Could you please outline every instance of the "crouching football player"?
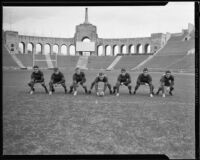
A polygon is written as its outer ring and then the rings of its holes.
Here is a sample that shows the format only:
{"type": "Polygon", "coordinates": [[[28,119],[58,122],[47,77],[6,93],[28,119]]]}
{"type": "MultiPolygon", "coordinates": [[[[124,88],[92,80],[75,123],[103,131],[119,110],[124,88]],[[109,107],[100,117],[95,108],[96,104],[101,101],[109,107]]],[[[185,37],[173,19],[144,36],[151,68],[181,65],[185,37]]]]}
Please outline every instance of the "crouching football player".
{"type": "Polygon", "coordinates": [[[156,91],[157,96],[161,90],[162,92],[162,97],[165,97],[165,86],[168,90],[169,88],[169,94],[172,95],[173,95],[172,92],[174,89],[174,76],[170,74],[172,73],[168,70],[169,71],[166,71],[164,75],[161,77],[160,82],[160,86],[157,92],[156,91]]]}
{"type": "Polygon", "coordinates": [[[138,76],[135,88],[133,94],[136,94],[136,92],[140,86],[141,85],[145,85],[149,86],[150,90],[150,97],[153,97],[154,91],[153,93],[154,87],[152,83],[152,78],[150,74],[149,75],[148,70],[149,69],[145,68],[143,69],[143,73],[142,73],[138,76]]]}
{"type": "Polygon", "coordinates": [[[128,74],[124,68],[121,69],[121,74],[118,76],[116,85],[113,87],[113,94],[117,93],[116,94],[116,96],[119,96],[119,87],[122,85],[124,85],[128,87],[129,93],[130,94],[132,94],[131,89],[132,89],[131,82],[131,77],[129,73],[128,74]]]}
{"type": "Polygon", "coordinates": [[[66,95],[67,91],[67,88],[65,84],[65,80],[64,76],[62,72],[60,72],[58,68],[54,68],[54,72],[51,76],[51,79],[49,83],[49,91],[50,89],[49,95],[51,95],[53,91],[54,93],[55,91],[54,86],[61,85],[64,89],[66,95]]]}
{"type": "Polygon", "coordinates": [[[79,83],[81,85],[85,92],[86,94],[87,92],[87,86],[83,84],[86,82],[85,73],[80,70],[81,69],[77,67],[75,70],[75,73],[73,75],[73,82],[71,86],[70,85],[70,89],[69,93],[72,93],[74,89],[74,96],[78,95],[77,94],[77,88],[79,87],[79,83]]]}
{"type": "Polygon", "coordinates": [[[31,76],[31,80],[28,84],[28,85],[31,89],[30,94],[33,94],[34,90],[35,92],[34,86],[36,83],[40,83],[43,88],[44,88],[46,93],[48,93],[48,90],[45,84],[43,73],[40,69],[39,71],[39,67],[35,65],[33,68],[34,71],[32,72],[31,76]]]}
{"type": "Polygon", "coordinates": [[[99,86],[99,82],[103,82],[104,83],[103,92],[103,96],[104,94],[105,93],[107,86],[110,92],[111,95],[112,93],[112,89],[110,83],[109,84],[107,76],[103,73],[101,71],[92,83],[89,91],[89,94],[91,94],[91,91],[95,85],[95,90],[98,97],[99,95],[99,89],[98,91],[99,86]]]}

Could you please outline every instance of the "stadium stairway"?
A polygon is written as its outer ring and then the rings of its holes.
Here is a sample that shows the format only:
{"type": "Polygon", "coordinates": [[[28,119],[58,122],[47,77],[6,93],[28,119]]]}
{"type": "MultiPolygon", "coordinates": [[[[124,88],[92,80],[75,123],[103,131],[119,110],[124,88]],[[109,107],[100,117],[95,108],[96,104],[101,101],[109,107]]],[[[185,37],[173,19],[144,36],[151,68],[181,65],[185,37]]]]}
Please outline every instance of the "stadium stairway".
{"type": "Polygon", "coordinates": [[[194,66],[194,61],[191,61],[192,58],[187,57],[186,55],[191,52],[194,47],[194,37],[189,39],[190,40],[184,40],[184,37],[188,34],[186,33],[178,35],[172,35],[171,37],[163,48],[162,48],[155,54],[151,57],[146,62],[139,65],[135,68],[132,69],[137,70],[141,70],[145,67],[147,67],[152,71],[163,71],[167,69],[167,68],[171,69],[182,70],[186,70],[188,65],[184,66],[182,63],[184,62],[182,61],[187,61],[187,64],[190,64],[194,66]],[[181,64],[181,66],[179,67],[175,65],[177,62],[177,65],[181,64]]]}
{"type": "Polygon", "coordinates": [[[3,45],[3,66],[6,67],[13,67],[17,68],[26,69],[26,68],[22,63],[17,57],[15,54],[11,54],[9,50],[6,46],[7,45],[3,45]]]}
{"type": "Polygon", "coordinates": [[[119,62],[122,57],[123,56],[117,56],[112,63],[108,66],[106,70],[112,70],[117,63],[119,62]]]}
{"type": "Polygon", "coordinates": [[[81,69],[89,69],[87,68],[88,60],[88,56],[80,56],[78,61],[76,67],[79,67],[81,69]]]}
{"type": "Polygon", "coordinates": [[[52,60],[49,54],[45,54],[45,56],[48,68],[53,68],[57,66],[53,65],[52,60]]]}
{"type": "Polygon", "coordinates": [[[128,70],[129,70],[135,67],[149,57],[151,55],[145,54],[136,54],[134,55],[126,55],[122,56],[122,57],[118,63],[114,66],[114,69],[119,69],[124,68],[128,70]]]}
{"type": "Polygon", "coordinates": [[[88,59],[88,69],[105,69],[112,63],[115,58],[114,56],[89,56],[88,59]]]}

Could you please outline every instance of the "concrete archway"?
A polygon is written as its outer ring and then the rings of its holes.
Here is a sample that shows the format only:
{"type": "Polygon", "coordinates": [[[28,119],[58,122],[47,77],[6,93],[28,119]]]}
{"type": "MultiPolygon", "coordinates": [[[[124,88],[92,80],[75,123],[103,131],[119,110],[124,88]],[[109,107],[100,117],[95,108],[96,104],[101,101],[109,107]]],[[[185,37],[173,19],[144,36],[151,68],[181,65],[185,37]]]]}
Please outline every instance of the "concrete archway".
{"type": "Polygon", "coordinates": [[[43,44],[39,43],[37,44],[36,45],[36,54],[43,54],[42,51],[42,45],[43,44]]]}
{"type": "Polygon", "coordinates": [[[56,43],[54,46],[53,44],[53,49],[52,53],[54,54],[58,54],[59,47],[56,43]]]}
{"type": "Polygon", "coordinates": [[[32,54],[33,52],[34,44],[31,42],[30,41],[27,45],[27,52],[32,54]]]}
{"type": "Polygon", "coordinates": [[[131,54],[134,54],[135,53],[135,49],[134,45],[130,44],[132,45],[129,45],[129,52],[127,53],[131,54]]]}
{"type": "Polygon", "coordinates": [[[75,47],[72,43],[69,47],[70,54],[69,52],[69,54],[73,56],[75,56],[75,47]]]}
{"type": "Polygon", "coordinates": [[[105,48],[105,55],[107,56],[111,56],[111,46],[110,45],[106,45],[105,48]]]}
{"type": "Polygon", "coordinates": [[[127,54],[127,49],[126,45],[122,45],[121,48],[121,53],[123,54],[127,54]]]}
{"type": "Polygon", "coordinates": [[[137,44],[136,49],[136,53],[141,54],[143,52],[142,49],[142,45],[141,44],[137,44]]]}
{"type": "Polygon", "coordinates": [[[82,40],[82,42],[90,42],[92,41],[88,38],[90,37],[83,37],[82,40]]]}
{"type": "Polygon", "coordinates": [[[117,55],[119,52],[119,46],[118,45],[114,45],[113,48],[113,55],[117,55]]]}
{"type": "Polygon", "coordinates": [[[19,52],[20,54],[24,54],[25,52],[25,43],[24,42],[20,42],[19,45],[19,52]]]}
{"type": "Polygon", "coordinates": [[[100,44],[97,48],[97,54],[98,56],[102,56],[103,54],[103,46],[101,45],[100,44]]]}
{"type": "Polygon", "coordinates": [[[150,53],[151,51],[151,49],[150,44],[145,44],[144,51],[146,53],[150,53]]]}
{"type": "Polygon", "coordinates": [[[63,44],[61,47],[61,54],[63,55],[67,55],[67,46],[63,44]]]}
{"type": "Polygon", "coordinates": [[[51,53],[51,49],[50,44],[45,44],[44,47],[44,54],[47,55],[51,53]]]}

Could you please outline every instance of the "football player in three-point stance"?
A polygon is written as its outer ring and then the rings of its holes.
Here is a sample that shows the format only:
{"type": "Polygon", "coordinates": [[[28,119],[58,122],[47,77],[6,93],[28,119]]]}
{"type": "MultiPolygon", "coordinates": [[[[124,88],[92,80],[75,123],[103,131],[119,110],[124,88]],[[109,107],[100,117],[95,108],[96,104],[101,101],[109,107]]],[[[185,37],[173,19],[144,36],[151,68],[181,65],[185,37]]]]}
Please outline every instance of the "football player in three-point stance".
{"type": "Polygon", "coordinates": [[[120,86],[121,86],[123,85],[128,87],[129,93],[130,94],[132,94],[131,89],[132,89],[131,82],[131,77],[129,73],[128,74],[124,68],[122,68],[121,71],[120,75],[118,76],[116,84],[113,88],[113,94],[117,93],[116,94],[116,96],[119,96],[119,90],[120,86]]]}
{"type": "Polygon", "coordinates": [[[33,94],[35,90],[34,86],[36,83],[40,83],[43,88],[44,88],[46,93],[48,93],[48,90],[45,84],[43,73],[40,69],[39,71],[39,68],[36,64],[34,67],[33,65],[33,70],[34,70],[31,75],[31,80],[28,84],[28,85],[31,89],[30,94],[33,94]]]}
{"type": "Polygon", "coordinates": [[[105,93],[107,86],[110,92],[111,95],[112,93],[112,89],[110,83],[109,84],[107,76],[103,73],[101,71],[92,83],[89,91],[89,94],[91,94],[91,91],[95,85],[95,90],[97,95],[99,96],[98,86],[99,82],[103,82],[104,83],[103,92],[102,92],[104,96],[104,92],[105,93]]]}
{"type": "Polygon", "coordinates": [[[172,92],[174,89],[174,77],[175,76],[171,75],[171,71],[167,70],[169,71],[164,72],[166,73],[161,77],[160,82],[160,88],[159,86],[157,93],[156,91],[157,96],[161,90],[162,92],[162,97],[165,97],[165,87],[169,90],[169,94],[172,96],[173,95],[172,92]]]}
{"type": "Polygon", "coordinates": [[[149,86],[150,90],[150,97],[153,97],[154,94],[153,89],[154,91],[154,87],[152,83],[152,78],[150,74],[149,75],[148,70],[149,69],[145,68],[143,69],[143,73],[142,73],[138,76],[134,92],[133,93],[135,96],[137,89],[138,89],[140,85],[145,85],[149,86]]]}
{"type": "Polygon", "coordinates": [[[63,73],[60,72],[58,68],[54,68],[54,72],[51,76],[51,79],[49,83],[49,91],[50,89],[49,95],[51,95],[53,91],[54,93],[55,91],[54,86],[61,85],[64,89],[66,95],[67,91],[67,88],[65,84],[65,79],[63,73]]]}
{"type": "Polygon", "coordinates": [[[74,89],[74,96],[78,95],[77,94],[77,88],[79,87],[79,83],[81,85],[85,92],[86,94],[87,92],[87,86],[83,84],[86,82],[85,73],[80,70],[81,69],[77,67],[75,70],[75,73],[73,75],[73,82],[71,86],[70,85],[70,89],[69,93],[72,93],[74,89]]]}

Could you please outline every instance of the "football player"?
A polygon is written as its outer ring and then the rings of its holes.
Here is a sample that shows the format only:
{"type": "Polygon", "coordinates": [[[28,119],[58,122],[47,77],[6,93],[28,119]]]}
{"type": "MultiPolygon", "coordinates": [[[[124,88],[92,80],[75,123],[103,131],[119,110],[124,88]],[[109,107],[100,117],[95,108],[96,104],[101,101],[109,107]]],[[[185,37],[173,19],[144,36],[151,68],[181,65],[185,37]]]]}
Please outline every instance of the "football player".
{"type": "Polygon", "coordinates": [[[44,88],[46,93],[48,93],[48,90],[45,84],[43,73],[36,64],[34,67],[33,65],[33,71],[31,75],[31,80],[28,84],[28,85],[31,89],[30,94],[33,94],[35,90],[34,87],[34,86],[36,83],[40,83],[43,88],[44,88]]]}
{"type": "Polygon", "coordinates": [[[103,82],[104,83],[103,92],[103,96],[104,94],[105,93],[107,86],[110,92],[111,95],[112,93],[112,89],[110,83],[109,84],[107,76],[103,73],[101,71],[92,83],[89,91],[89,94],[91,94],[91,91],[95,85],[95,90],[97,95],[99,96],[98,86],[99,82],[103,82]]]}
{"type": "Polygon", "coordinates": [[[132,94],[131,88],[132,90],[131,81],[131,77],[129,73],[128,74],[124,68],[122,68],[121,71],[120,75],[118,76],[116,85],[113,87],[113,94],[117,93],[116,94],[116,96],[119,96],[119,87],[122,85],[124,85],[128,87],[129,93],[130,94],[132,94]]]}
{"type": "Polygon", "coordinates": [[[83,84],[86,82],[85,73],[80,70],[81,69],[77,67],[75,70],[75,73],[73,75],[73,82],[71,86],[70,85],[70,89],[69,93],[72,93],[74,89],[74,96],[78,95],[77,94],[77,88],[79,87],[79,83],[81,85],[85,92],[86,94],[87,92],[87,86],[83,84]]]}
{"type": "Polygon", "coordinates": [[[157,92],[156,91],[157,96],[161,90],[162,92],[162,97],[165,97],[165,86],[168,90],[169,88],[169,94],[172,96],[173,95],[172,92],[174,89],[174,77],[175,76],[171,75],[171,71],[167,70],[163,76],[161,77],[160,82],[160,86],[157,92]]]}
{"type": "Polygon", "coordinates": [[[65,79],[63,73],[61,72],[60,71],[58,68],[54,68],[54,71],[52,75],[51,74],[51,78],[49,84],[49,88],[50,92],[49,93],[51,96],[52,92],[55,92],[54,86],[61,85],[64,89],[66,95],[67,91],[67,88],[65,84],[65,79]]]}
{"type": "Polygon", "coordinates": [[[148,70],[149,69],[145,68],[143,69],[143,73],[140,74],[137,79],[135,88],[133,94],[136,94],[136,92],[140,85],[145,85],[149,86],[150,90],[150,97],[153,97],[154,91],[153,93],[154,87],[152,83],[152,78],[150,74],[149,75],[148,70]]]}

